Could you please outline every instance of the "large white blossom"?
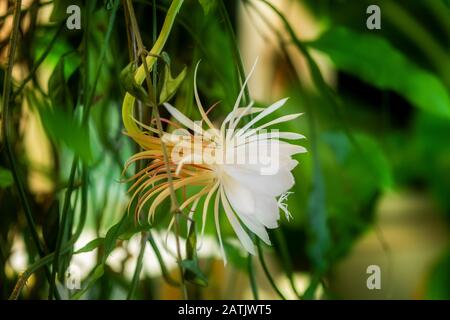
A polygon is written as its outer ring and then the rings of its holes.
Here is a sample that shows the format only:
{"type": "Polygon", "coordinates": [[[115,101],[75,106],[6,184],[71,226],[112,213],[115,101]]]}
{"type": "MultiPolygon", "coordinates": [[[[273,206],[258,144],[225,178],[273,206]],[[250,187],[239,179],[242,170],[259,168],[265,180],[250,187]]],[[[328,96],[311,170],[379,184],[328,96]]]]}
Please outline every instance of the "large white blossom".
{"type": "MultiPolygon", "coordinates": [[[[246,229],[253,233],[266,243],[271,245],[267,230],[278,227],[281,209],[289,219],[289,212],[284,201],[295,183],[294,177],[291,172],[298,163],[292,156],[307,151],[304,147],[293,144],[288,141],[303,139],[303,135],[297,133],[273,131],[275,125],[296,119],[300,114],[285,115],[270,121],[265,120],[284,105],[287,99],[282,99],[265,108],[255,108],[252,103],[244,107],[240,106],[246,84],[255,66],[254,65],[237,98],[233,109],[218,127],[208,117],[209,110],[205,112],[198,94],[196,80],[194,80],[194,94],[202,120],[196,122],[188,118],[172,105],[165,103],[165,107],[176,122],[168,121],[176,129],[169,133],[165,131],[162,139],[153,136],[155,129],[139,123],[144,132],[128,134],[145,149],[131,157],[126,167],[138,160],[149,159],[148,165],[131,178],[136,182],[129,188],[132,193],[130,204],[137,199],[135,210],[137,218],[146,203],[149,203],[148,218],[152,219],[158,206],[170,195],[168,176],[163,158],[162,143],[166,145],[169,155],[171,175],[174,191],[191,186],[202,186],[201,191],[180,202],[180,209],[190,212],[201,211],[201,234],[203,235],[207,219],[213,218],[223,256],[226,262],[223,246],[219,216],[222,208],[226,216],[242,245],[249,253],[255,254],[254,244],[246,229]]],[[[174,222],[174,217],[169,226],[169,230],[174,222]]],[[[197,73],[196,67],[194,79],[197,73]]]]}

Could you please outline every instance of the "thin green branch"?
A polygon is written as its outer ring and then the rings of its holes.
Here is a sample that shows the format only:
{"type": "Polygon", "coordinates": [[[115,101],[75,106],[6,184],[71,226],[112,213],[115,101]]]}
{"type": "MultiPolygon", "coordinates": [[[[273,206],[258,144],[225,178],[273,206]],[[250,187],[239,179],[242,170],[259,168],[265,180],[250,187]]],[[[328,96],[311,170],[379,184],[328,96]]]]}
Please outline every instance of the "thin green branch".
{"type": "Polygon", "coordinates": [[[286,300],[286,298],[285,297],[276,284],[268,268],[264,258],[264,254],[262,251],[262,247],[261,243],[258,238],[256,241],[258,253],[259,260],[263,269],[264,272],[271,286],[281,299],[286,300]]]}
{"type": "MultiPolygon", "coordinates": [[[[236,63],[238,71],[239,85],[242,86],[244,82],[246,77],[242,60],[239,48],[238,41],[225,5],[224,0],[220,0],[220,10],[223,18],[224,18],[229,35],[230,33],[234,59],[236,63]]],[[[244,104],[246,105],[251,102],[251,98],[247,84],[244,89],[244,104]]]]}
{"type": "Polygon", "coordinates": [[[12,95],[12,99],[13,99],[20,94],[30,80],[32,80],[37,70],[51,51],[54,45],[65,25],[65,23],[60,23],[60,24],[55,34],[46,48],[39,58],[37,59],[29,73],[27,77],[23,80],[21,84],[18,88],[12,95]]]}
{"type": "Polygon", "coordinates": [[[250,284],[254,300],[259,300],[259,295],[257,285],[255,272],[253,262],[253,256],[250,254],[248,254],[247,261],[247,271],[249,276],[250,284]]]}
{"type": "MultiPolygon", "coordinates": [[[[22,206],[24,210],[28,226],[35,246],[40,257],[45,256],[45,251],[38,235],[31,208],[31,206],[28,200],[24,185],[21,179],[14,154],[10,139],[10,107],[9,109],[11,95],[12,71],[18,41],[21,10],[21,0],[16,0],[14,8],[13,25],[9,43],[9,51],[8,66],[5,74],[3,92],[3,96],[2,113],[3,111],[2,124],[3,138],[8,161],[10,162],[11,170],[15,184],[17,188],[22,206]]],[[[50,272],[47,267],[45,271],[48,280],[50,281],[50,272]]],[[[57,297],[59,297],[59,295],[56,291],[57,297]]]]}
{"type": "MultiPolygon", "coordinates": [[[[154,95],[152,91],[153,85],[156,86],[156,83],[152,84],[149,76],[151,68],[155,66],[156,60],[150,67],[147,63],[145,49],[142,40],[132,4],[130,0],[127,0],[126,2],[133,32],[135,36],[139,54],[142,61],[142,65],[144,68],[145,79],[149,97],[154,96],[155,101],[153,101],[153,116],[156,122],[157,129],[161,139],[163,135],[163,129],[158,107],[156,95],[154,95]]],[[[171,173],[167,148],[164,142],[161,140],[163,156],[166,169],[171,201],[171,210],[175,216],[175,221],[174,226],[176,237],[177,260],[180,273],[181,285],[184,298],[188,298],[186,285],[184,278],[184,269],[181,263],[182,262],[181,249],[179,238],[179,222],[178,217],[180,213],[178,202],[173,185],[173,179],[171,173]]],[[[169,16],[172,7],[175,13],[182,4],[184,0],[173,0],[166,19],[170,18],[174,19],[174,16],[169,16]]],[[[163,36],[166,38],[174,21],[172,20],[167,30],[162,29],[163,36]]],[[[154,45],[154,46],[158,46],[158,40],[154,45]]],[[[158,55],[160,53],[151,52],[158,55]]],[[[163,26],[167,26],[166,22],[163,26]]]]}
{"type": "Polygon", "coordinates": [[[163,258],[156,243],[150,230],[148,232],[148,240],[156,256],[160,266],[162,275],[165,280],[168,284],[173,286],[178,287],[181,285],[171,277],[169,272],[166,266],[163,258]]]}
{"type": "MultiPolygon", "coordinates": [[[[64,254],[69,251],[78,239],[81,234],[85,224],[87,215],[88,187],[88,174],[85,165],[83,165],[82,172],[82,179],[83,183],[81,189],[81,196],[80,217],[77,228],[74,234],[68,242],[64,244],[62,248],[60,253],[64,254]]],[[[30,276],[41,268],[51,263],[55,257],[55,253],[53,252],[33,263],[19,278],[8,300],[14,300],[18,299],[21,291],[26,284],[30,276]]]]}
{"type": "MultiPolygon", "coordinates": [[[[0,16],[0,23],[2,23],[5,19],[14,14],[14,8],[12,11],[8,12],[4,15],[0,16]]],[[[44,2],[37,4],[39,7],[42,7],[53,3],[55,1],[45,1],[47,2],[44,2]]],[[[32,5],[29,6],[29,7],[21,9],[21,13],[25,13],[29,11],[32,7],[32,5]]]]}
{"type": "Polygon", "coordinates": [[[127,296],[127,300],[128,300],[132,299],[135,293],[139,280],[142,269],[143,263],[143,259],[147,242],[148,236],[147,232],[142,232],[141,235],[141,245],[135,269],[132,280],[130,289],[127,296]]]}
{"type": "Polygon", "coordinates": [[[299,294],[294,281],[292,266],[292,262],[290,258],[287,246],[286,240],[282,231],[282,230],[278,229],[274,231],[274,232],[277,242],[280,248],[280,252],[282,263],[292,289],[298,298],[301,298],[301,295],[299,294]]]}
{"type": "MultiPolygon", "coordinates": [[[[83,54],[84,58],[84,70],[85,74],[84,85],[84,92],[89,94],[84,94],[84,106],[82,122],[82,126],[87,129],[89,115],[101,70],[103,66],[102,62],[106,54],[109,42],[114,26],[116,14],[118,9],[119,1],[116,0],[113,7],[110,18],[107,31],[103,42],[101,51],[99,56],[98,63],[94,77],[94,82],[91,90],[89,92],[88,72],[89,68],[88,63],[89,27],[89,15],[95,7],[96,1],[90,1],[85,25],[84,50],[83,54]]],[[[71,196],[73,191],[76,170],[79,160],[78,156],[75,156],[73,160],[67,189],[64,200],[62,215],[61,226],[58,233],[54,259],[53,264],[52,276],[49,293],[49,298],[51,298],[56,284],[56,274],[58,270],[62,240],[66,227],[67,216],[69,213],[71,196]]]]}

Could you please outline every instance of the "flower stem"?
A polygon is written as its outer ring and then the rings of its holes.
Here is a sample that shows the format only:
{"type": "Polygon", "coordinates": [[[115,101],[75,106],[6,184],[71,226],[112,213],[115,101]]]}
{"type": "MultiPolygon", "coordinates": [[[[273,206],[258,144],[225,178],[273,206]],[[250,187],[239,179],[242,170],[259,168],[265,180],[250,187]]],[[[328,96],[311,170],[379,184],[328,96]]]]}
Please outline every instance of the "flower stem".
{"type": "Polygon", "coordinates": [[[248,254],[247,261],[247,269],[248,271],[251,288],[254,299],[255,300],[259,300],[259,295],[256,281],[255,272],[253,264],[253,258],[251,254],[248,254]]]}
{"type": "MultiPolygon", "coordinates": [[[[169,9],[161,31],[149,54],[145,55],[145,50],[139,30],[131,1],[126,1],[128,12],[130,16],[131,27],[136,38],[138,49],[142,62],[141,66],[136,71],[135,76],[135,80],[140,86],[145,80],[147,85],[148,95],[154,97],[153,106],[153,116],[156,122],[157,129],[161,139],[163,135],[162,124],[158,108],[157,96],[150,90],[155,89],[156,83],[152,83],[148,76],[156,63],[156,57],[160,54],[167,39],[174,22],[177,13],[184,0],[174,0],[169,9]]],[[[181,285],[184,299],[188,298],[186,286],[184,278],[184,269],[181,263],[182,262],[181,249],[179,238],[179,220],[178,218],[180,211],[178,203],[173,185],[173,181],[169,161],[168,151],[165,143],[161,140],[164,161],[166,169],[171,201],[171,210],[175,215],[175,221],[174,226],[176,237],[177,260],[180,273],[181,285]]],[[[124,125],[129,133],[136,133],[140,132],[132,117],[135,98],[131,94],[126,93],[122,109],[122,114],[124,125]]],[[[156,8],[154,2],[152,7],[156,8]]]]}
{"type": "Polygon", "coordinates": [[[142,269],[143,263],[143,258],[147,241],[148,236],[147,232],[142,232],[141,235],[141,245],[138,258],[132,280],[131,287],[129,291],[127,296],[127,300],[128,300],[132,299],[135,293],[139,280],[142,269]]]}
{"type": "MultiPolygon", "coordinates": [[[[232,44],[234,59],[236,61],[237,69],[238,69],[239,87],[241,87],[246,77],[242,60],[236,36],[229,16],[225,6],[224,0],[220,0],[220,10],[223,17],[225,21],[227,30],[231,36],[231,40],[232,44]]],[[[251,98],[247,84],[244,89],[244,104],[246,105],[251,102],[251,98]]]]}
{"type": "MultiPolygon", "coordinates": [[[[80,217],[79,221],[78,226],[74,234],[69,241],[62,246],[61,251],[61,255],[69,251],[75,243],[81,234],[84,227],[86,221],[87,211],[87,204],[88,198],[87,187],[88,175],[87,170],[85,166],[83,166],[82,171],[82,179],[83,183],[81,189],[81,198],[80,217]]],[[[8,300],[16,300],[19,296],[22,289],[25,286],[28,279],[32,274],[41,268],[52,262],[55,256],[54,252],[38,260],[34,263],[24,272],[20,276],[8,300]]]]}
{"type": "MultiPolygon", "coordinates": [[[[106,34],[102,46],[99,58],[100,63],[97,65],[93,86],[89,92],[89,81],[88,72],[89,68],[88,63],[88,56],[89,24],[89,14],[94,10],[96,1],[91,1],[87,11],[88,11],[85,25],[84,48],[84,62],[85,68],[84,90],[85,94],[83,103],[84,107],[82,121],[82,126],[87,128],[90,108],[92,104],[96,89],[96,85],[98,81],[103,64],[102,62],[106,54],[108,45],[112,32],[118,7],[119,1],[116,0],[113,7],[106,34]]],[[[53,267],[49,293],[49,300],[53,295],[56,283],[56,274],[58,271],[62,242],[66,227],[66,223],[70,209],[70,202],[74,186],[76,170],[79,162],[78,156],[75,156],[72,162],[68,185],[65,196],[62,212],[62,216],[60,229],[58,233],[53,264],[53,267]]]]}
{"type": "Polygon", "coordinates": [[[263,255],[261,242],[257,238],[256,241],[258,252],[258,257],[264,272],[268,280],[272,287],[279,296],[281,299],[286,300],[285,296],[283,294],[277,286],[272,276],[269,271],[263,255]]]}

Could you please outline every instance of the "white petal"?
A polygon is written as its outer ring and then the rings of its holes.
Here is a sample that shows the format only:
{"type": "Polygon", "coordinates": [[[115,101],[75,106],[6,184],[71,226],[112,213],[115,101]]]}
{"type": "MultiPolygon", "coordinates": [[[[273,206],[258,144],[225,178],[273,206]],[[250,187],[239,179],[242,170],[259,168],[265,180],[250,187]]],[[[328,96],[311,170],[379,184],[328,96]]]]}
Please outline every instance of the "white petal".
{"type": "Polygon", "coordinates": [[[221,188],[221,192],[222,202],[228,219],[232,227],[241,243],[246,250],[251,254],[256,255],[255,248],[253,243],[246,231],[245,231],[236,217],[226,198],[223,188],[221,188]]]}
{"type": "Polygon", "coordinates": [[[226,195],[234,210],[239,213],[248,214],[252,214],[255,210],[255,204],[253,198],[252,192],[238,181],[238,180],[226,174],[222,175],[220,180],[226,195]]]}
{"type": "Polygon", "coordinates": [[[237,212],[238,215],[241,220],[248,229],[255,234],[268,245],[272,245],[270,240],[267,232],[263,224],[253,215],[239,214],[239,212],[237,212]]]}
{"type": "Polygon", "coordinates": [[[280,155],[283,156],[291,156],[296,154],[305,153],[307,152],[307,149],[305,147],[288,143],[287,142],[279,141],[280,155]]]}
{"type": "Polygon", "coordinates": [[[278,204],[278,202],[275,197],[265,196],[267,195],[254,195],[256,206],[255,217],[266,227],[272,229],[278,227],[278,221],[280,218],[280,214],[278,204]]]}
{"type": "Polygon", "coordinates": [[[243,84],[240,92],[233,108],[232,112],[232,116],[230,120],[230,124],[233,123],[234,120],[236,116],[236,111],[238,108],[243,95],[245,90],[245,88],[250,78],[253,73],[258,61],[258,58],[256,58],[254,63],[250,71],[243,84]]]}
{"type": "Polygon", "coordinates": [[[200,100],[197,88],[197,73],[200,62],[200,60],[195,67],[194,76],[194,93],[196,102],[200,112],[203,119],[209,127],[214,129],[215,128],[214,126],[208,117],[204,109],[200,100]]]}
{"type": "Polygon", "coordinates": [[[303,114],[304,113],[297,113],[299,114],[294,114],[283,116],[271,121],[264,124],[254,129],[248,131],[244,133],[243,131],[238,133],[239,136],[246,137],[253,134],[252,131],[255,130],[255,132],[256,132],[265,128],[276,124],[285,122],[293,120],[297,118],[303,114]]]}
{"type": "Polygon", "coordinates": [[[220,225],[219,212],[220,214],[219,206],[220,202],[221,192],[217,191],[214,204],[214,218],[217,236],[218,236],[221,253],[222,256],[224,261],[224,265],[228,264],[227,263],[227,260],[225,252],[221,235],[220,225]]]}
{"type": "Polygon", "coordinates": [[[197,124],[191,120],[182,113],[177,109],[168,103],[163,104],[170,114],[178,121],[183,125],[188,128],[198,133],[199,134],[203,135],[209,139],[211,136],[208,132],[204,130],[197,124]]]}
{"type": "Polygon", "coordinates": [[[294,178],[290,171],[285,168],[280,167],[278,171],[275,175],[261,175],[259,170],[255,170],[255,168],[243,165],[227,166],[223,166],[224,170],[231,176],[240,182],[241,184],[254,192],[274,196],[278,196],[289,190],[295,184],[294,178]]]}
{"type": "Polygon", "coordinates": [[[284,105],[288,98],[284,98],[276,102],[270,106],[265,109],[248,123],[240,130],[239,130],[238,134],[242,134],[240,132],[244,133],[247,130],[260,120],[267,116],[268,115],[274,112],[284,105]]]}
{"type": "Polygon", "coordinates": [[[256,141],[260,141],[265,142],[266,140],[275,139],[298,140],[307,138],[304,135],[296,133],[290,132],[267,132],[256,134],[256,131],[253,132],[253,128],[247,132],[252,134],[248,135],[247,137],[247,133],[239,138],[236,138],[235,142],[236,141],[240,143],[240,144],[235,143],[239,146],[241,144],[245,144],[256,141]]]}

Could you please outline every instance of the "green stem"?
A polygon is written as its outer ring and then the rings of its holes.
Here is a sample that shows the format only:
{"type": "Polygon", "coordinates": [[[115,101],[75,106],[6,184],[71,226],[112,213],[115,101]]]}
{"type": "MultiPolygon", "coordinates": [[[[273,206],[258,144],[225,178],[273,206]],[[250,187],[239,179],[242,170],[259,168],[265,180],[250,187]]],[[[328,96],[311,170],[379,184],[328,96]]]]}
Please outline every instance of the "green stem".
{"type": "Polygon", "coordinates": [[[428,57],[434,68],[441,76],[447,85],[450,85],[450,60],[448,57],[448,51],[446,48],[442,48],[429,32],[419,23],[407,11],[394,1],[387,1],[383,5],[383,13],[395,27],[399,29],[415,43],[417,44],[417,48],[423,52],[428,57]]]}
{"type": "MultiPolygon", "coordinates": [[[[16,0],[14,10],[13,23],[13,27],[10,38],[9,45],[10,50],[9,53],[8,66],[5,74],[3,91],[3,95],[2,114],[3,112],[2,122],[3,140],[4,138],[5,148],[8,160],[10,162],[12,175],[19,194],[20,200],[22,204],[33,241],[40,257],[45,256],[45,251],[38,235],[31,208],[23,183],[20,177],[19,172],[10,139],[10,112],[9,107],[11,95],[12,71],[19,33],[19,29],[21,10],[21,0],[16,0]]],[[[45,271],[48,280],[50,281],[50,272],[47,267],[45,271]]]]}
{"type": "MultiPolygon", "coordinates": [[[[224,0],[220,0],[220,7],[221,13],[225,21],[228,32],[231,36],[233,53],[234,59],[236,62],[238,70],[239,85],[242,86],[244,81],[246,77],[241,56],[236,36],[229,16],[224,3],[224,0]]],[[[251,99],[248,87],[248,84],[244,89],[244,104],[246,105],[250,103],[251,99]]]]}
{"type": "Polygon", "coordinates": [[[281,299],[286,300],[285,296],[283,294],[277,286],[269,270],[265,261],[263,252],[262,251],[262,247],[261,243],[258,238],[256,241],[258,252],[258,257],[264,272],[270,284],[274,290],[279,296],[281,299]]]}
{"type": "MultiPolygon", "coordinates": [[[[145,59],[146,64],[142,63],[135,73],[135,80],[137,84],[142,85],[146,78],[146,69],[151,70],[157,58],[156,57],[160,55],[169,35],[178,12],[184,0],[175,0],[171,3],[159,35],[149,54],[145,59]]],[[[133,110],[135,99],[130,93],[126,93],[125,96],[122,107],[122,119],[126,130],[131,134],[136,134],[140,132],[139,128],[133,120],[133,110]]]]}
{"type": "MultiPolygon", "coordinates": [[[[84,106],[82,124],[83,127],[87,128],[90,108],[91,108],[101,70],[103,64],[102,62],[107,52],[107,49],[112,32],[115,21],[116,14],[118,9],[119,1],[116,0],[113,7],[107,30],[99,57],[100,64],[98,63],[94,79],[93,88],[89,91],[88,88],[88,72],[89,68],[88,63],[88,50],[89,32],[86,31],[84,39],[84,59],[85,69],[84,92],[89,92],[89,93],[84,95],[84,106]]],[[[70,176],[63,206],[61,225],[60,229],[58,233],[51,280],[49,294],[49,298],[51,298],[56,284],[56,274],[58,269],[63,236],[65,232],[66,226],[67,216],[70,210],[70,201],[74,186],[76,168],[78,165],[79,158],[75,156],[72,163],[70,176]]],[[[96,1],[92,1],[88,10],[88,15],[94,10],[96,1]]],[[[85,30],[89,30],[89,17],[87,17],[85,25],[85,30]]]]}
{"type": "Polygon", "coordinates": [[[163,258],[156,243],[150,230],[148,232],[148,240],[156,256],[160,266],[162,275],[166,282],[171,285],[177,287],[181,285],[171,277],[166,266],[163,258]]]}
{"type": "MultiPolygon", "coordinates": [[[[82,174],[82,181],[84,182],[81,189],[81,199],[80,220],[77,229],[74,234],[68,242],[64,244],[61,250],[61,255],[69,251],[78,239],[81,234],[84,227],[86,221],[87,211],[87,207],[88,195],[87,191],[88,185],[87,181],[88,181],[87,169],[83,165],[82,174]]],[[[19,278],[9,298],[10,300],[14,300],[18,299],[21,291],[26,284],[30,276],[38,270],[52,262],[55,256],[55,253],[50,253],[50,254],[40,259],[30,266],[19,278]]]]}
{"type": "Polygon", "coordinates": [[[61,32],[65,26],[65,23],[61,23],[58,28],[55,34],[48,45],[45,50],[33,65],[33,66],[28,75],[22,82],[20,86],[18,88],[12,95],[12,99],[13,99],[21,93],[25,86],[33,77],[35,73],[39,67],[43,62],[50,52],[59,36],[61,32]]]}
{"type": "Polygon", "coordinates": [[[259,295],[257,285],[253,263],[253,258],[251,254],[248,254],[247,261],[247,269],[249,277],[251,288],[254,299],[255,300],[259,300],[259,295]]]}
{"type": "Polygon", "coordinates": [[[3,121],[2,125],[4,142],[8,159],[11,165],[11,169],[15,183],[17,187],[30,229],[33,240],[40,255],[44,254],[44,250],[37,233],[36,228],[31,210],[31,207],[28,201],[24,187],[19,175],[15,159],[10,140],[10,131],[9,118],[10,114],[9,109],[11,84],[12,82],[12,71],[17,44],[18,31],[20,20],[20,14],[21,0],[16,0],[15,4],[13,20],[13,28],[8,46],[10,47],[8,65],[5,74],[3,90],[3,102],[2,106],[3,116],[3,121]]]}
{"type": "Polygon", "coordinates": [[[78,161],[78,157],[75,157],[73,161],[69,178],[69,185],[66,191],[63,207],[60,227],[58,231],[57,236],[52,272],[48,299],[51,300],[54,295],[55,290],[56,286],[56,275],[58,271],[59,267],[59,260],[61,253],[61,249],[63,237],[64,236],[70,207],[70,201],[74,183],[77,165],[78,161]]]}
{"type": "Polygon", "coordinates": [[[274,233],[277,241],[280,248],[280,253],[282,260],[283,265],[292,289],[296,295],[296,296],[300,298],[301,297],[296,288],[293,275],[292,266],[292,261],[291,261],[287,247],[286,240],[283,233],[280,229],[276,229],[274,233]]]}
{"type": "MultiPolygon", "coordinates": [[[[140,86],[145,80],[146,82],[149,97],[154,96],[153,107],[153,116],[156,121],[157,130],[161,139],[163,135],[163,130],[157,102],[157,98],[152,91],[153,86],[149,77],[150,72],[156,61],[156,57],[160,54],[172,27],[176,15],[184,0],[174,0],[169,9],[161,31],[149,55],[145,56],[145,51],[131,1],[127,0],[128,13],[130,14],[131,27],[135,36],[142,63],[135,73],[135,80],[140,86]]],[[[173,184],[167,148],[164,142],[161,140],[162,151],[167,175],[167,180],[169,188],[171,201],[171,211],[175,216],[174,228],[176,236],[176,246],[181,283],[184,299],[188,298],[186,285],[184,278],[184,269],[181,263],[181,248],[179,238],[179,215],[180,211],[173,184]]],[[[140,131],[136,124],[132,119],[134,102],[135,98],[127,92],[124,99],[122,114],[124,125],[128,132],[133,133],[139,133],[140,131]]]]}
{"type": "Polygon", "coordinates": [[[132,280],[131,286],[127,296],[127,300],[128,300],[132,299],[135,293],[139,280],[142,269],[143,263],[143,258],[147,241],[148,236],[147,232],[142,232],[141,237],[141,245],[139,254],[132,280]]]}

